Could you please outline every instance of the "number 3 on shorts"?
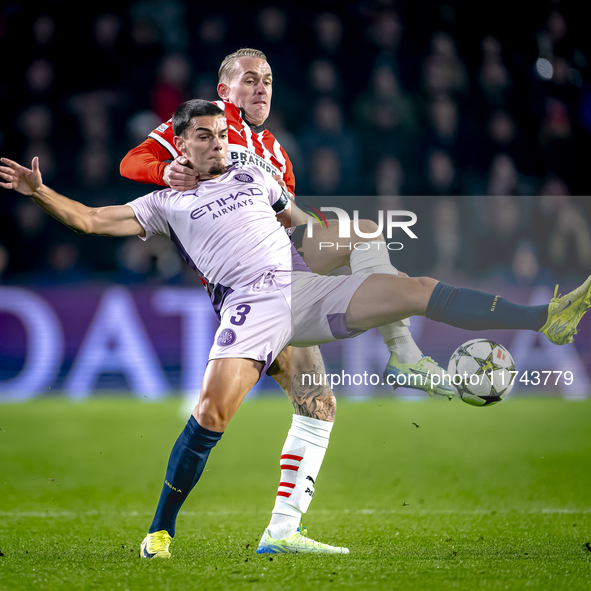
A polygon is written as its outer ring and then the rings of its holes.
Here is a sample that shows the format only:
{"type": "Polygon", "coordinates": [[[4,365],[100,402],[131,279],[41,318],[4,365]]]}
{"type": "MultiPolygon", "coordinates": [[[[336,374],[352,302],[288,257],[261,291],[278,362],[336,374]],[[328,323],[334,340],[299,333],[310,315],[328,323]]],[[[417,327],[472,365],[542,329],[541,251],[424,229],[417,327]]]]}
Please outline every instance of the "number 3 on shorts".
{"type": "Polygon", "coordinates": [[[246,316],[251,310],[251,306],[246,304],[242,304],[236,307],[236,316],[232,316],[230,319],[230,323],[236,326],[242,326],[246,320],[246,316]]]}

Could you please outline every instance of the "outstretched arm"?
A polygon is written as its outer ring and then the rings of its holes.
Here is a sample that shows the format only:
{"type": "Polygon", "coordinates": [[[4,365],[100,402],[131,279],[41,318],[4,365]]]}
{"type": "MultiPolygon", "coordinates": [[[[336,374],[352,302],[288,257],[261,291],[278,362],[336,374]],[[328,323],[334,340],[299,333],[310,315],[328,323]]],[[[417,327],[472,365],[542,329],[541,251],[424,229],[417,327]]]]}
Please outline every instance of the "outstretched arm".
{"type": "Polygon", "coordinates": [[[0,159],[5,166],[0,166],[0,177],[7,182],[0,182],[0,186],[7,189],[13,189],[22,194],[29,196],[48,213],[73,230],[80,233],[119,236],[145,235],[145,231],[137,219],[131,207],[127,205],[91,208],[57,193],[43,184],[39,166],[39,160],[36,156],[32,161],[31,170],[7,158],[0,159]]]}

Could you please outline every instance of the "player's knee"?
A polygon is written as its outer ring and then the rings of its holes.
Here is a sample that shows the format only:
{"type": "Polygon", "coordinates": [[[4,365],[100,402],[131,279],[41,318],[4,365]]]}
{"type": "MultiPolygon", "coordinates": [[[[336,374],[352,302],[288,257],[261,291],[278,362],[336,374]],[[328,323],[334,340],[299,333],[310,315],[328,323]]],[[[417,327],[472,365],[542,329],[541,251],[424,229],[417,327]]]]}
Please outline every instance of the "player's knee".
{"type": "Polygon", "coordinates": [[[379,226],[371,220],[366,219],[358,220],[356,229],[354,222],[351,222],[351,235],[356,237],[357,241],[363,242],[382,238],[383,241],[383,236],[380,232],[379,226]]]}
{"type": "Polygon", "coordinates": [[[211,401],[205,401],[201,400],[194,410],[193,415],[200,426],[211,431],[222,432],[226,429],[230,419],[230,414],[225,412],[223,408],[211,403],[211,401]]]}
{"type": "Polygon", "coordinates": [[[323,374],[325,371],[324,364],[321,356],[320,351],[317,347],[311,347],[307,348],[291,348],[290,363],[290,372],[293,377],[302,374],[310,374],[314,373],[323,374]]]}
{"type": "Polygon", "coordinates": [[[438,282],[438,281],[432,278],[428,277],[419,277],[415,279],[418,281],[418,282],[422,291],[430,294],[433,290],[438,282]]]}

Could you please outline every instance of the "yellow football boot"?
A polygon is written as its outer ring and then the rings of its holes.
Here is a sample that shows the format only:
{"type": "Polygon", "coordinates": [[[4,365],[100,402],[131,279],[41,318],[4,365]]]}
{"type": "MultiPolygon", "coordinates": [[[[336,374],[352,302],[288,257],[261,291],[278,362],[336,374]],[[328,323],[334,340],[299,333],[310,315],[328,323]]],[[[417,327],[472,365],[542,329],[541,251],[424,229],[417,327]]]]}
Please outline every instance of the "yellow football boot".
{"type": "Polygon", "coordinates": [[[572,343],[577,332],[577,326],[583,316],[591,306],[591,275],[581,286],[564,296],[557,296],[558,289],[558,285],[556,285],[554,296],[549,305],[548,310],[548,318],[545,324],[540,330],[551,342],[558,345],[562,345],[572,343]]]}
{"type": "Polygon", "coordinates": [[[140,557],[145,558],[170,558],[171,554],[168,550],[169,546],[172,541],[172,537],[164,529],[147,535],[144,539],[140,547],[140,557]]]}

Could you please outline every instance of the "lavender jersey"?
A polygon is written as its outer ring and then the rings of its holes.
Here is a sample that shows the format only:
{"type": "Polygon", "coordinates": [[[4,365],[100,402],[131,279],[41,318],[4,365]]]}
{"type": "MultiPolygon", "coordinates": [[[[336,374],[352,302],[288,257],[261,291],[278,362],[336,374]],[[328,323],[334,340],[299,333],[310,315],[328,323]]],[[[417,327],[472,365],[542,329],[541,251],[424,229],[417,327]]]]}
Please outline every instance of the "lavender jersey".
{"type": "Polygon", "coordinates": [[[275,216],[287,207],[287,197],[278,183],[267,173],[253,164],[240,168],[233,167],[220,176],[213,179],[201,181],[197,189],[179,193],[169,188],[153,192],[128,203],[145,231],[147,239],[154,235],[164,235],[171,239],[189,265],[212,286],[212,301],[215,307],[229,290],[251,283],[269,270],[291,271],[292,265],[291,242],[275,216]]]}

